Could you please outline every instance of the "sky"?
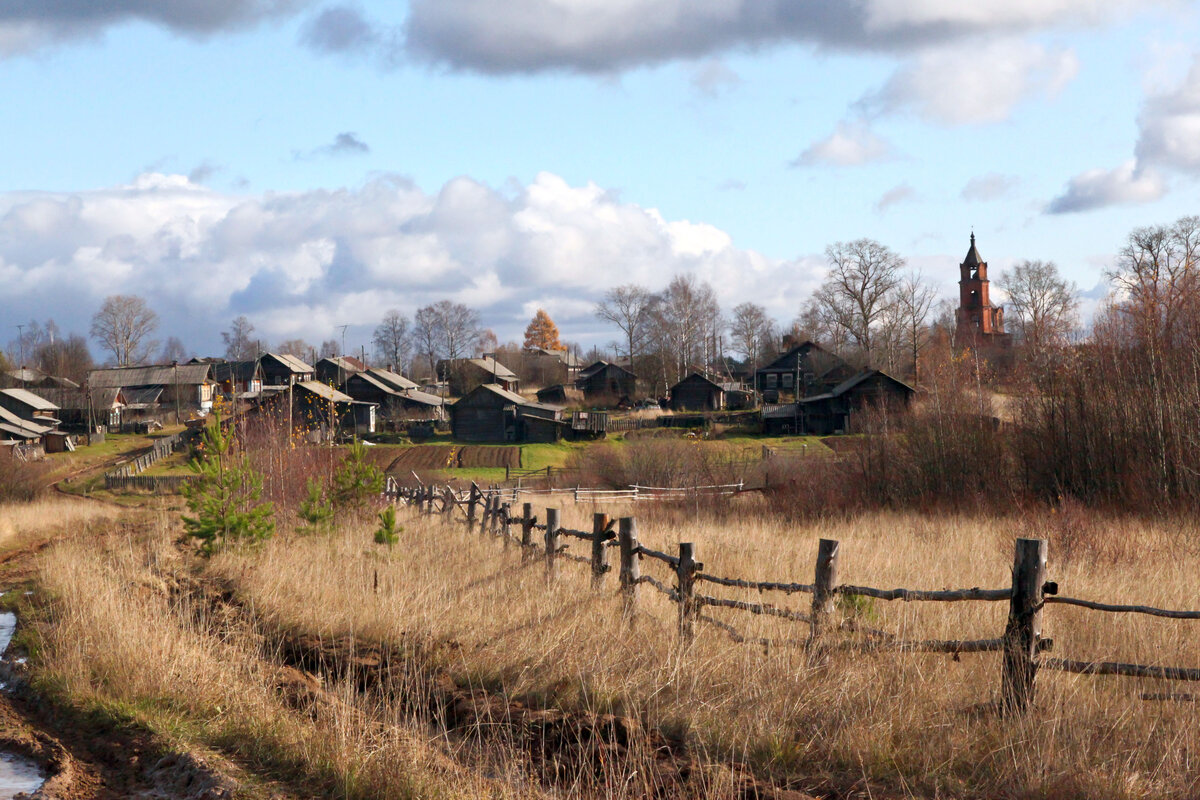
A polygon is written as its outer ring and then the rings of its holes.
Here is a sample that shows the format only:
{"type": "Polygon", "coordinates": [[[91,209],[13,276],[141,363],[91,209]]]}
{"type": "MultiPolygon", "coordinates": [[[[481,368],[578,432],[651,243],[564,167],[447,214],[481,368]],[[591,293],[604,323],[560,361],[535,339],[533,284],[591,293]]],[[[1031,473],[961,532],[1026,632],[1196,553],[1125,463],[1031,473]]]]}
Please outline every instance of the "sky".
{"type": "Polygon", "coordinates": [[[389,308],[406,313],[445,298],[474,306],[502,342],[518,339],[537,308],[545,308],[567,340],[601,347],[619,336],[592,313],[606,289],[632,282],[661,290],[674,274],[691,273],[712,283],[725,309],[750,300],[787,325],[824,277],[828,245],[867,236],[888,245],[949,298],[973,230],[993,279],[1022,259],[1053,260],[1083,293],[1085,314],[1107,293],[1104,276],[1131,230],[1200,212],[1200,7],[1176,0],[507,0],[416,0],[343,4],[304,0],[2,0],[0,21],[0,343],[31,318],[83,334],[106,295],[142,295],[162,319],[157,337],[177,336],[198,355],[222,352],[220,332],[244,314],[269,345],[299,336],[315,344],[346,334],[347,350],[357,351],[389,308]]]}

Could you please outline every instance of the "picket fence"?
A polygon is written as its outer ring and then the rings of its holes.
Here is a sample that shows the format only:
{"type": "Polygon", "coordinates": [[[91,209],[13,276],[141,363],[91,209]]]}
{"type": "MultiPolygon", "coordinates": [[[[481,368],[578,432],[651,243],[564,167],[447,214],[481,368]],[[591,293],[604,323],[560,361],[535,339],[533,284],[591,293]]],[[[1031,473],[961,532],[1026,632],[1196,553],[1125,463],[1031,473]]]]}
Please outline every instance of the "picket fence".
{"type": "Polygon", "coordinates": [[[110,490],[125,490],[134,489],[159,493],[179,491],[186,482],[191,480],[191,476],[170,476],[148,477],[139,474],[163,459],[188,445],[187,439],[192,433],[189,429],[155,440],[150,449],[135,459],[105,474],[105,489],[110,490]]]}
{"type": "MultiPolygon", "coordinates": [[[[679,637],[684,643],[692,641],[697,621],[715,627],[735,642],[763,646],[797,646],[811,651],[928,652],[952,654],[994,652],[1002,653],[1000,697],[1005,711],[1022,712],[1032,704],[1039,670],[1177,681],[1200,681],[1200,668],[1068,659],[1044,655],[1054,650],[1055,642],[1041,635],[1044,608],[1060,603],[1106,613],[1135,614],[1171,619],[1200,620],[1200,611],[1170,610],[1140,605],[1107,603],[1059,595],[1058,583],[1046,579],[1047,542],[1040,539],[1016,539],[1011,584],[994,589],[972,588],[945,590],[886,589],[837,583],[841,549],[837,540],[820,539],[811,583],[758,581],[715,575],[699,561],[695,543],[681,541],[674,556],[639,543],[635,516],[612,520],[606,513],[594,512],[592,531],[571,530],[560,526],[560,509],[545,508],[545,523],[538,522],[531,502],[524,502],[520,516],[512,515],[511,490],[484,490],[473,484],[468,494],[433,486],[398,487],[389,482],[387,497],[415,507],[418,513],[452,519],[458,510],[467,526],[521,547],[525,558],[544,558],[547,580],[558,580],[561,561],[588,564],[593,588],[600,588],[610,568],[608,551],[615,546],[619,553],[618,582],[626,618],[633,620],[640,586],[647,585],[677,604],[679,637]],[[912,602],[1007,602],[1009,612],[1004,630],[995,638],[975,640],[903,640],[892,633],[858,627],[862,640],[836,642],[829,637],[838,596],[912,602]],[[703,613],[706,607],[730,609],[797,622],[807,627],[804,637],[773,640],[743,636],[734,626],[703,613]],[[697,589],[702,584],[789,595],[800,593],[812,596],[809,610],[805,611],[765,602],[750,602],[705,594],[697,589]],[[673,586],[641,573],[641,561],[647,559],[665,564],[675,576],[673,586]],[[570,554],[562,540],[572,538],[590,543],[590,557],[570,554]],[[534,542],[533,530],[542,531],[541,544],[534,542]],[[519,526],[519,537],[510,531],[513,525],[519,526]]],[[[1192,700],[1191,694],[1143,693],[1143,700],[1192,700]]]]}

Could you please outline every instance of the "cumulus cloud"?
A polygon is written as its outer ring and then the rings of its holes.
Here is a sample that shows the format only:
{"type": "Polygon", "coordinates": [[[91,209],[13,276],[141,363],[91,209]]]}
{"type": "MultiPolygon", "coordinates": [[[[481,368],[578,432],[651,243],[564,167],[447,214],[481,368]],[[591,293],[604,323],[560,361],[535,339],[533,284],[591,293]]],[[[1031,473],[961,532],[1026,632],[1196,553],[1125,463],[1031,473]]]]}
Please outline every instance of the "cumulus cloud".
{"type": "Polygon", "coordinates": [[[16,0],[0,4],[0,55],[12,55],[65,40],[95,37],[111,26],[138,21],[160,26],[182,35],[201,36],[252,26],[265,19],[289,16],[308,5],[311,0],[172,0],[168,2],[147,2],[143,0],[53,0],[49,2],[34,0],[16,0]]]}
{"type": "Polygon", "coordinates": [[[1136,153],[1140,163],[1154,164],[1193,173],[1200,173],[1200,57],[1197,57],[1182,84],[1174,90],[1147,100],[1140,119],[1140,133],[1136,153]]]}
{"type": "MultiPolygon", "coordinates": [[[[348,342],[367,342],[375,321],[393,306],[411,314],[417,307],[446,297],[476,306],[502,339],[516,338],[527,323],[529,303],[543,303],[569,338],[580,339],[597,330],[591,306],[609,286],[635,281],[658,289],[676,272],[689,272],[711,282],[728,307],[750,299],[764,304],[781,318],[788,318],[822,277],[822,259],[780,260],[737,247],[726,232],[700,221],[665,219],[657,210],[622,201],[596,184],[576,186],[545,172],[526,186],[498,190],[466,177],[454,179],[431,195],[398,176],[378,176],[359,188],[245,196],[222,193],[176,175],[146,174],[129,185],[81,193],[0,193],[0,277],[7,303],[33,318],[53,317],[67,329],[82,331],[106,294],[131,292],[144,295],[170,328],[163,334],[178,335],[199,351],[219,349],[216,333],[233,317],[245,313],[265,338],[273,341],[300,336],[314,342],[330,337],[334,326],[351,323],[348,342]]],[[[612,338],[612,331],[602,331],[597,344],[612,338]]]]}
{"type": "Polygon", "coordinates": [[[863,164],[888,158],[892,153],[891,146],[884,140],[873,133],[865,124],[857,122],[841,122],[830,136],[813,143],[790,164],[794,167],[824,165],[846,166],[863,164]]]}
{"type": "Polygon", "coordinates": [[[828,48],[896,52],[995,34],[1014,34],[1063,25],[1098,24],[1140,5],[1129,0],[989,0],[964,3],[947,0],[863,0],[859,2],[795,2],[791,0],[707,0],[541,0],[412,0],[405,30],[409,52],[418,59],[462,69],[494,73],[564,70],[601,73],[681,58],[708,56],[732,50],[789,42],[806,43],[828,48]]]}
{"type": "Polygon", "coordinates": [[[1068,49],[1050,50],[1038,44],[1003,38],[985,45],[972,44],[933,49],[920,54],[899,69],[882,88],[859,101],[860,108],[874,112],[913,111],[923,118],[951,125],[993,123],[1007,119],[1016,105],[1032,96],[1054,96],[1078,73],[1079,64],[1074,52],[1068,49]]]}
{"type": "Polygon", "coordinates": [[[709,59],[698,65],[693,70],[691,80],[693,88],[700,94],[710,98],[715,97],[725,90],[732,89],[741,83],[740,76],[719,59],[709,59]]]}
{"type": "Polygon", "coordinates": [[[1001,198],[1009,194],[1016,186],[1018,182],[1017,177],[996,173],[989,173],[984,175],[973,177],[966,184],[962,190],[960,195],[963,200],[972,201],[989,201],[1001,198]]]}
{"type": "Polygon", "coordinates": [[[882,213],[894,206],[909,202],[916,198],[916,193],[912,186],[907,183],[902,183],[885,192],[876,203],[875,209],[878,213],[882,213]]]}
{"type": "Polygon", "coordinates": [[[1071,179],[1064,193],[1052,201],[1047,208],[1048,213],[1056,214],[1086,211],[1117,204],[1149,202],[1161,198],[1165,192],[1165,182],[1162,176],[1154,170],[1139,168],[1136,160],[1132,159],[1112,170],[1094,169],[1085,172],[1071,179]]]}
{"type": "Polygon", "coordinates": [[[370,147],[353,132],[342,132],[337,134],[331,142],[306,152],[294,152],[293,157],[297,160],[307,160],[315,158],[357,155],[364,155],[370,153],[370,147]]]}

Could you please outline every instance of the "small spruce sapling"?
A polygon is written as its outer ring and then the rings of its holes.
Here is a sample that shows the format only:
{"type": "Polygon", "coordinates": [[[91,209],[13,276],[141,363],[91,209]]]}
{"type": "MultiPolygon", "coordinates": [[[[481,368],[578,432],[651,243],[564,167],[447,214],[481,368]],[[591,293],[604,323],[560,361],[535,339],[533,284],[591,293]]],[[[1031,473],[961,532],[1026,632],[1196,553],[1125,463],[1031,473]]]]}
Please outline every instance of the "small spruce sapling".
{"type": "Polygon", "coordinates": [[[398,542],[399,534],[404,529],[396,526],[396,514],[394,506],[389,505],[378,515],[380,524],[374,535],[374,541],[378,544],[394,545],[398,542]]]}
{"type": "Polygon", "coordinates": [[[183,491],[189,509],[194,516],[183,516],[185,530],[190,537],[200,540],[202,553],[208,555],[233,542],[258,542],[269,538],[274,534],[273,505],[269,502],[261,502],[262,476],[250,466],[245,454],[234,453],[232,436],[222,430],[220,416],[215,414],[215,424],[206,428],[199,456],[190,462],[189,467],[198,478],[184,486],[183,491]]]}

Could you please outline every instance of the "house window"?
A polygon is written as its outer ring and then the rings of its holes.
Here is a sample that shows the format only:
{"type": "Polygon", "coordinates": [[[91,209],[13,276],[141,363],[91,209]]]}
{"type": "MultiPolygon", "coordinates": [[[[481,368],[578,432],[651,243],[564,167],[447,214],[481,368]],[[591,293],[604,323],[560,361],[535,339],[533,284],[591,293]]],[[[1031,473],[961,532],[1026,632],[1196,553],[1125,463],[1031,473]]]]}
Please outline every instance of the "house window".
{"type": "Polygon", "coordinates": [[[782,376],[782,386],[786,388],[792,387],[793,383],[793,377],[792,373],[784,373],[782,376]]]}
{"type": "Polygon", "coordinates": [[[766,388],[771,389],[777,388],[778,384],[778,375],[774,373],[770,373],[766,375],[766,388]]]}

